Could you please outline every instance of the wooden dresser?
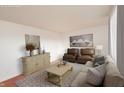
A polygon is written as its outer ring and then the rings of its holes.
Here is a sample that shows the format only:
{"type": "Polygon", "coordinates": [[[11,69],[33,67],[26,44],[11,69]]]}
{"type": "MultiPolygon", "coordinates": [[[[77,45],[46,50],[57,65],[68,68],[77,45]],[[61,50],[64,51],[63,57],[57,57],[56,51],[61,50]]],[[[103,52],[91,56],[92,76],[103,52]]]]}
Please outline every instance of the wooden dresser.
{"type": "Polygon", "coordinates": [[[26,57],[22,57],[23,70],[23,74],[26,75],[28,75],[39,70],[44,68],[48,66],[49,64],[50,66],[50,53],[46,53],[44,54],[40,54],[32,56],[26,57]]]}

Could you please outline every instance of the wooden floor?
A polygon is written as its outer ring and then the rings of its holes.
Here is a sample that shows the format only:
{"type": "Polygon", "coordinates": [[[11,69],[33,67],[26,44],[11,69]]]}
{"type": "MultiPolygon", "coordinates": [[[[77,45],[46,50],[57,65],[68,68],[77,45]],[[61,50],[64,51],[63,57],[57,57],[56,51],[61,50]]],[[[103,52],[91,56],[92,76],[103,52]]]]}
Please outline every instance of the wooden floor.
{"type": "Polygon", "coordinates": [[[24,77],[23,75],[18,75],[20,76],[17,76],[8,80],[5,81],[0,83],[0,87],[16,87],[15,81],[25,78],[24,77]]]}

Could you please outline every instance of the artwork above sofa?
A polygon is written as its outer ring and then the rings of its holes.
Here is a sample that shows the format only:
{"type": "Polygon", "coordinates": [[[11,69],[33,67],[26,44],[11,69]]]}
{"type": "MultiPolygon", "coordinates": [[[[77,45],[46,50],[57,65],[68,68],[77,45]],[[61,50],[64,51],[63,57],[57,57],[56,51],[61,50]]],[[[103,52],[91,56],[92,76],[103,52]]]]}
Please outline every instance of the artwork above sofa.
{"type": "Polygon", "coordinates": [[[93,34],[85,34],[85,35],[71,36],[70,39],[70,47],[93,47],[93,34]]]}

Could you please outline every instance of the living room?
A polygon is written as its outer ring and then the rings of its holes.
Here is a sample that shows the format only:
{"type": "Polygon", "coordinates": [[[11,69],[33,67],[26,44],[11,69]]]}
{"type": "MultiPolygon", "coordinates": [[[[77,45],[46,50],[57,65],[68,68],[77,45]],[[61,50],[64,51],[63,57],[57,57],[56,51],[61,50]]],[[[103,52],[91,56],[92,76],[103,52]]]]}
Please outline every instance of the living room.
{"type": "MultiPolygon", "coordinates": [[[[49,76],[54,73],[58,75],[60,79],[64,78],[59,76],[63,74],[69,70],[76,71],[81,69],[78,68],[90,68],[89,65],[91,65],[94,61],[97,56],[103,58],[103,57],[107,59],[108,55],[111,57],[109,61],[112,61],[115,65],[114,71],[116,68],[117,70],[117,81],[114,76],[112,81],[105,82],[106,85],[93,85],[96,86],[107,86],[111,87],[115,86],[120,87],[124,86],[123,76],[124,74],[123,56],[123,35],[122,37],[123,31],[123,10],[124,6],[109,5],[105,5],[101,6],[97,5],[94,6],[90,5],[82,6],[84,5],[70,6],[41,6],[43,5],[35,6],[5,6],[0,7],[0,38],[1,45],[0,52],[1,50],[0,57],[1,55],[0,62],[1,62],[0,69],[0,86],[3,87],[11,86],[26,87],[26,86],[31,87],[48,87],[59,86],[54,84],[50,82],[45,83],[45,85],[38,83],[41,80],[35,79],[38,77],[32,79],[34,76],[39,74],[39,70],[33,70],[29,72],[24,71],[25,63],[22,59],[27,60],[31,60],[30,63],[36,61],[38,62],[42,60],[42,54],[46,58],[44,62],[47,60],[49,65],[57,65],[58,67],[62,64],[70,64],[66,67],[60,72],[54,71],[56,69],[50,69],[44,70],[48,72],[49,76]],[[69,63],[68,55],[69,49],[76,49],[77,52],[75,58],[72,56],[69,63]],[[92,58],[87,57],[88,53],[86,49],[93,49],[89,52],[93,52],[92,58]],[[29,42],[33,42],[38,47],[36,48],[29,44],[29,42]],[[80,55],[86,51],[85,57],[80,55]],[[71,61],[73,57],[74,61],[71,61]],[[54,72],[50,72],[53,70],[54,72]]],[[[65,79],[65,83],[61,85],[62,81],[60,82],[60,86],[65,87],[84,87],[90,85],[84,85],[77,84],[76,80],[71,85],[69,79],[74,79],[73,76],[76,76],[76,74],[70,74],[70,71],[69,75],[73,75],[66,80],[65,79]]],[[[93,87],[91,79],[89,82],[91,83],[90,87],[93,87]]],[[[42,63],[42,68],[43,66],[47,63],[42,63]]],[[[75,50],[70,50],[71,52],[75,52],[75,50]]],[[[98,83],[99,78],[98,80],[93,82],[98,83]]],[[[105,62],[101,65],[108,64],[105,62]]],[[[103,82],[100,77],[101,82],[103,82]]]]}

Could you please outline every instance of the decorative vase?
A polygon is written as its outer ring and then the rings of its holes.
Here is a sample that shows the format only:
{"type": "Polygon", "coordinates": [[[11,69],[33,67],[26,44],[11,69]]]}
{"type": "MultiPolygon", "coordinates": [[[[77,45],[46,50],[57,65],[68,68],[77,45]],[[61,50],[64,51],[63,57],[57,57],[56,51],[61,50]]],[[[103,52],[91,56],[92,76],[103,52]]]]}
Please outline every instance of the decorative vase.
{"type": "Polygon", "coordinates": [[[33,51],[30,51],[30,56],[33,56],[33,51]]]}
{"type": "Polygon", "coordinates": [[[43,54],[45,54],[45,50],[43,48],[43,54]]]}

